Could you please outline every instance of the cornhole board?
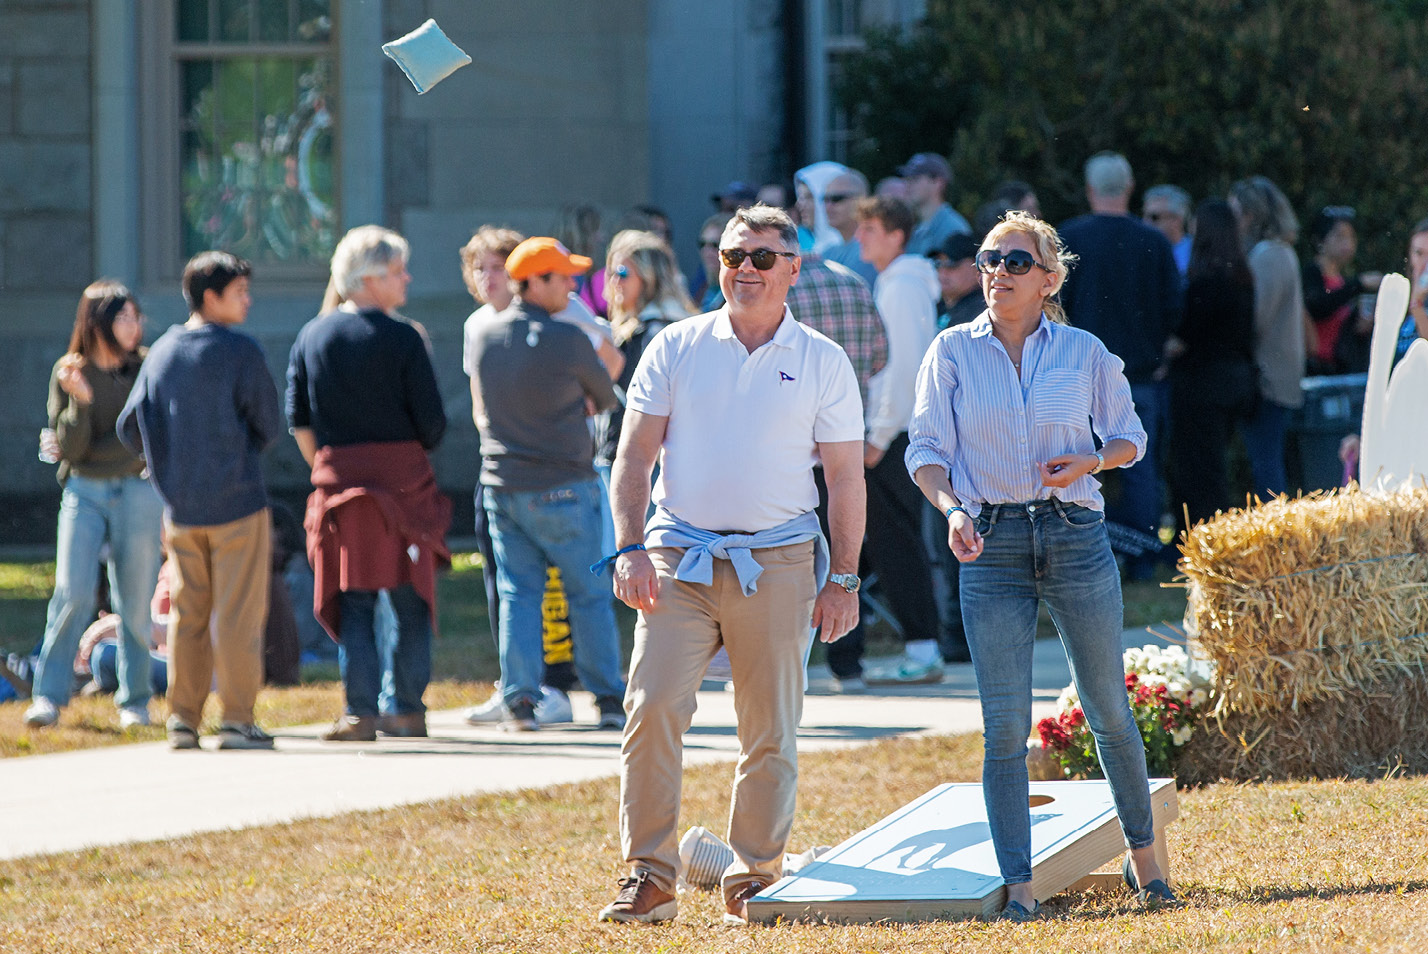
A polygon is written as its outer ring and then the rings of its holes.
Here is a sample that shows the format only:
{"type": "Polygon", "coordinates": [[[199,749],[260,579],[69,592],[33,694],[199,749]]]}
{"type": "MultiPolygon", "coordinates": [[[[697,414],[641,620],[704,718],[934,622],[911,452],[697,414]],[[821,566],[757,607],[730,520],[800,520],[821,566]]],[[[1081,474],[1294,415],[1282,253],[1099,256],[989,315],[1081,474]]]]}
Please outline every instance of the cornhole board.
{"type": "MultiPolygon", "coordinates": [[[[793,875],[788,875],[747,902],[749,920],[768,924],[779,919],[849,922],[912,921],[994,916],[1005,905],[1005,890],[992,846],[981,784],[945,784],[937,787],[871,827],[850,838],[793,875]]],[[[1031,782],[1032,862],[1034,895],[1041,900],[1064,891],[1126,850],[1107,781],[1031,782]]],[[[1179,813],[1174,779],[1151,779],[1149,783],[1158,845],[1163,845],[1163,830],[1179,813]]]]}

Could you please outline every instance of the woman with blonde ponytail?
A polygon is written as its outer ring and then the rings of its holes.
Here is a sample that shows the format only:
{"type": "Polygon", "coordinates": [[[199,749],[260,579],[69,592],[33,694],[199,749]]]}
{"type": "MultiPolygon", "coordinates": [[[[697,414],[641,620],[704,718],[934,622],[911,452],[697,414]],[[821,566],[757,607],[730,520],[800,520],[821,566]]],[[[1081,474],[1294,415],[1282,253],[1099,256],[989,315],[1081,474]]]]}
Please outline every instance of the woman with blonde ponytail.
{"type": "Polygon", "coordinates": [[[1031,669],[1039,602],[1044,600],[1061,637],[1116,805],[1128,850],[1125,878],[1144,904],[1178,904],[1155,857],[1155,837],[1142,738],[1129,708],[1121,659],[1123,607],[1119,576],[1104,524],[1104,504],[1095,475],[1106,468],[1130,465],[1143,455],[1147,436],[1135,412],[1123,364],[1093,334],[1068,326],[1055,297],[1073,261],[1052,226],[1023,212],[1011,211],[988,233],[976,257],[988,310],[971,323],[948,328],[935,339],[920,368],[906,464],[923,493],[949,519],[948,546],[960,564],[960,602],[984,715],[983,787],[991,835],[1009,899],[1001,917],[1022,922],[1038,916],[1031,878],[1026,740],[1032,728],[1031,669]]]}

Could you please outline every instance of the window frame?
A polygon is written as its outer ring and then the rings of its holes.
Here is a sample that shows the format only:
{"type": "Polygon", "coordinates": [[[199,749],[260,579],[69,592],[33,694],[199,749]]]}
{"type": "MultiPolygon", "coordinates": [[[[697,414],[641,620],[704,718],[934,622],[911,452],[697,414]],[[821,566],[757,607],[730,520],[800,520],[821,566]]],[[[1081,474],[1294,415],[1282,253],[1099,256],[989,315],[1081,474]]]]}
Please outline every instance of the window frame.
{"type": "MultiPolygon", "coordinates": [[[[326,54],[331,60],[332,88],[338,102],[332,111],[334,236],[339,239],[344,230],[344,117],[348,106],[343,95],[343,65],[340,16],[342,3],[332,2],[332,25],[325,44],[253,42],[180,42],[178,38],[178,0],[153,0],[139,5],[140,165],[140,222],[133,224],[141,247],[140,267],[148,282],[169,282],[179,280],[184,264],[181,181],[182,126],[181,107],[182,68],[185,61],[272,57],[299,59],[326,54]]],[[[327,281],[328,263],[324,261],[304,263],[260,262],[265,286],[291,285],[305,288],[327,281]]]]}

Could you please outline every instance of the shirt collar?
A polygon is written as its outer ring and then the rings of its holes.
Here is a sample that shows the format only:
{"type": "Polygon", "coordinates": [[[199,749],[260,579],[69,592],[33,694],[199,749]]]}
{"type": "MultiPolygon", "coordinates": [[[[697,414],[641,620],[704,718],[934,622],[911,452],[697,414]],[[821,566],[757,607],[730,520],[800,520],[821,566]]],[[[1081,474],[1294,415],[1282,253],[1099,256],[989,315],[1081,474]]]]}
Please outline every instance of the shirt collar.
{"type": "MultiPolygon", "coordinates": [[[[785,302],[783,317],[770,343],[780,347],[794,348],[798,331],[790,308],[785,302]]],[[[727,303],[716,311],[711,333],[715,338],[728,339],[735,338],[731,323],[727,303]]]]}
{"type": "MultiPolygon", "coordinates": [[[[970,323],[969,332],[972,337],[983,337],[992,333],[992,324],[989,309],[985,309],[977,319],[970,323]]],[[[1043,310],[1037,327],[1028,338],[1045,333],[1049,337],[1051,323],[1043,310]]]]}

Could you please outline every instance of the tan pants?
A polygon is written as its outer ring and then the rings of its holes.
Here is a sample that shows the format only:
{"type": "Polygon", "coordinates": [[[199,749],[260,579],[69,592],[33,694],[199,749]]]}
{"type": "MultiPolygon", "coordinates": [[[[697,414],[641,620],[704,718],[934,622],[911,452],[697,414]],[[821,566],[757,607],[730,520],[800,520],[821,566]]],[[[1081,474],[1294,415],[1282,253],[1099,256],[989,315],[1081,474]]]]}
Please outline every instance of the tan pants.
{"type": "Polygon", "coordinates": [[[250,516],[226,524],[207,526],[175,525],[165,518],[168,554],[173,563],[171,614],[168,633],[169,669],[168,701],[172,714],[197,729],[215,672],[224,722],[253,723],[253,705],[263,677],[263,638],[268,608],[271,567],[271,517],[267,507],[250,516]]]}
{"type": "Polygon", "coordinates": [[[722,878],[726,899],[750,881],[777,881],[795,810],[797,770],[796,731],[802,712],[804,667],[816,591],[813,573],[814,544],[810,542],[758,550],[754,555],[763,568],[755,595],[744,597],[730,561],[715,559],[713,585],[688,584],[672,578],[684,550],[664,548],[648,551],[659,580],[656,609],[640,613],[625,703],[629,719],[622,746],[620,829],[622,851],[631,869],[647,871],[661,888],[672,893],[678,872],[677,831],[682,783],[682,736],[690,726],[696,705],[695,694],[709,662],[722,644],[728,651],[736,690],[734,698],[740,745],[727,835],[736,857],[722,878]]]}

